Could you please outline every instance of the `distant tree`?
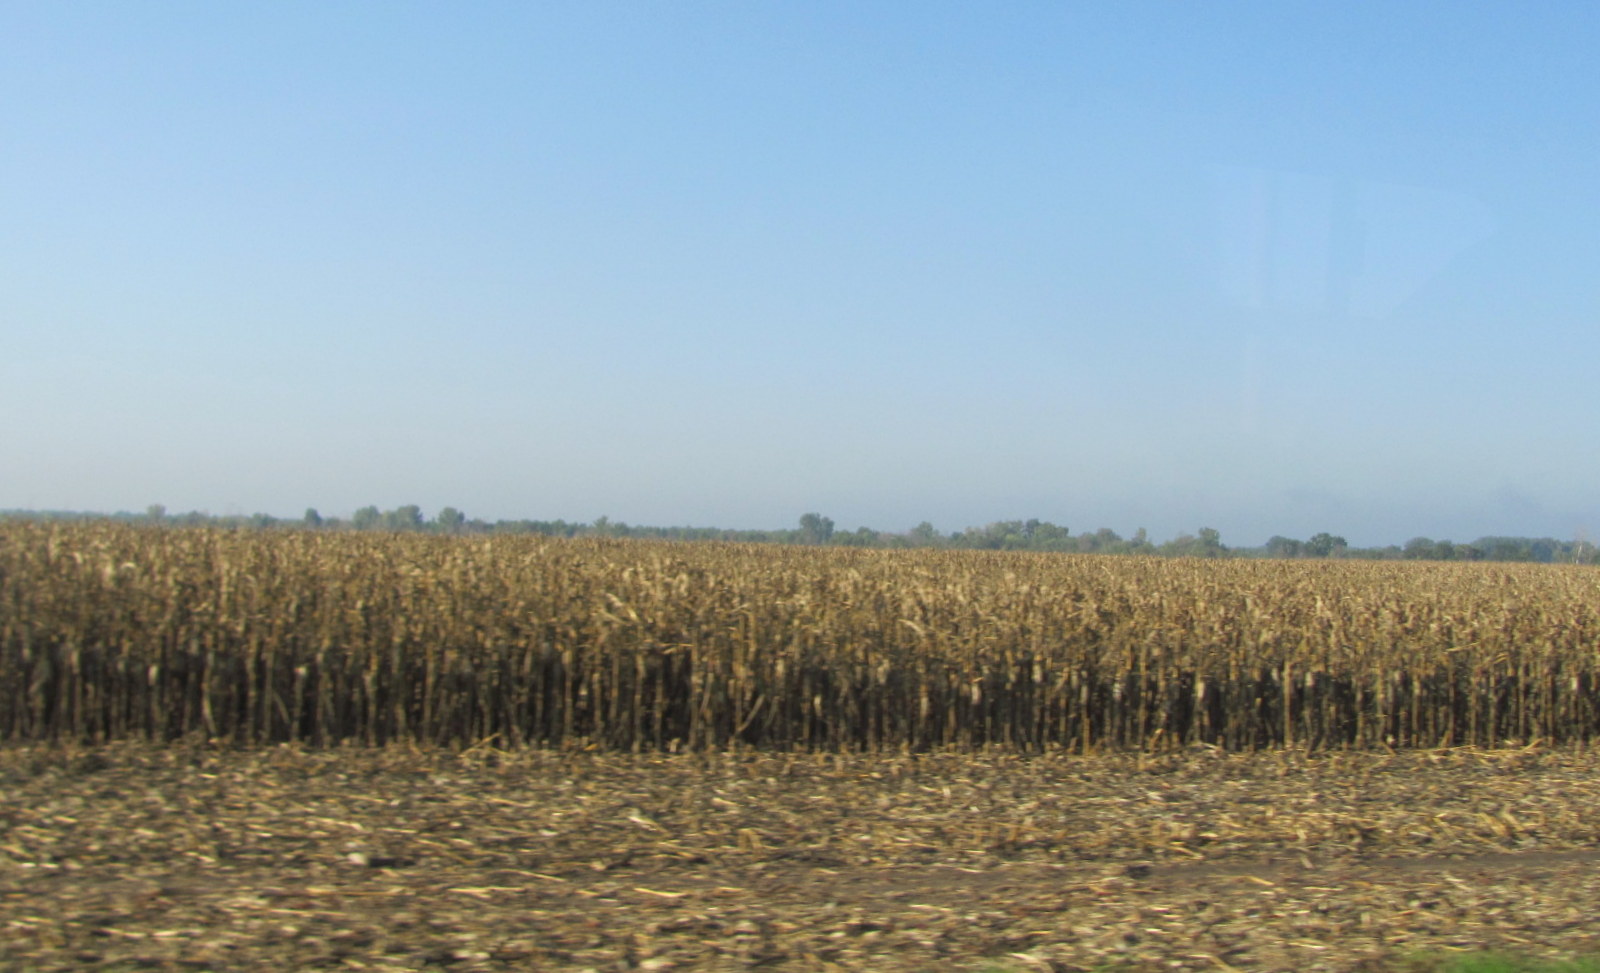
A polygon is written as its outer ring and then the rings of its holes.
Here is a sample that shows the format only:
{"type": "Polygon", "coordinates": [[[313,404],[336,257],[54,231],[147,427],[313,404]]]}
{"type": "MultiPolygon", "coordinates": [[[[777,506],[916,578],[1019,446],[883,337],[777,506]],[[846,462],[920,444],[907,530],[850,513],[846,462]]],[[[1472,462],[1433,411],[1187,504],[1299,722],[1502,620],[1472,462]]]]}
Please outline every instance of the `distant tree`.
{"type": "Polygon", "coordinates": [[[1592,563],[1596,560],[1597,548],[1595,544],[1584,537],[1580,536],[1573,541],[1570,548],[1570,555],[1573,563],[1580,564],[1592,563]]]}
{"type": "Polygon", "coordinates": [[[1184,532],[1161,544],[1157,549],[1159,553],[1165,556],[1182,557],[1190,557],[1199,556],[1200,552],[1198,539],[1192,534],[1184,532]]]}
{"type": "Polygon", "coordinates": [[[974,546],[984,549],[1013,550],[1020,549],[1026,546],[1026,540],[1023,533],[1024,525],[1021,520],[993,522],[972,534],[974,546]]]}
{"type": "Polygon", "coordinates": [[[384,526],[392,530],[407,531],[420,529],[424,524],[423,513],[418,505],[404,505],[383,515],[384,526]]]}
{"type": "Polygon", "coordinates": [[[1482,559],[1494,561],[1529,561],[1548,563],[1553,562],[1562,544],[1552,538],[1543,538],[1484,536],[1469,545],[1481,552],[1482,559]]]}
{"type": "Polygon", "coordinates": [[[373,505],[357,509],[352,516],[351,523],[354,528],[363,530],[377,528],[383,523],[383,516],[377,507],[373,505]]]}
{"type": "Polygon", "coordinates": [[[315,507],[308,507],[305,512],[302,519],[302,523],[305,527],[312,528],[317,528],[323,526],[323,519],[315,507]]]}
{"type": "Polygon", "coordinates": [[[1071,551],[1075,549],[1076,540],[1067,528],[1048,521],[1041,521],[1028,531],[1025,537],[1026,545],[1029,549],[1045,551],[1071,551]]]}
{"type": "Polygon", "coordinates": [[[942,539],[931,523],[926,520],[911,529],[908,536],[913,544],[919,546],[934,546],[940,543],[942,539]]]}
{"type": "Polygon", "coordinates": [[[466,517],[462,512],[452,506],[448,506],[440,510],[436,518],[436,523],[439,528],[450,533],[455,533],[460,531],[465,523],[466,517]]]}
{"type": "Polygon", "coordinates": [[[1015,550],[1027,548],[1028,544],[1024,522],[1019,520],[993,522],[983,527],[969,527],[952,538],[957,547],[984,550],[1015,550]]]}
{"type": "Polygon", "coordinates": [[[1304,545],[1302,541],[1276,535],[1268,539],[1265,549],[1266,556],[1274,558],[1295,558],[1301,556],[1304,545]]]}
{"type": "Polygon", "coordinates": [[[1402,557],[1406,559],[1433,559],[1435,555],[1435,542],[1430,538],[1419,536],[1407,541],[1402,548],[1402,557]]]}
{"type": "Polygon", "coordinates": [[[160,503],[148,505],[146,512],[146,518],[150,523],[159,524],[165,520],[166,514],[166,508],[160,503]]]}
{"type": "Polygon", "coordinates": [[[1100,528],[1093,532],[1080,534],[1072,548],[1084,553],[1112,553],[1121,549],[1124,544],[1123,539],[1113,530],[1109,528],[1100,528]]]}
{"type": "Polygon", "coordinates": [[[1158,549],[1159,553],[1169,556],[1215,558],[1224,557],[1228,550],[1221,542],[1220,533],[1212,528],[1201,528],[1197,536],[1185,533],[1161,545],[1158,549]]]}
{"type": "Polygon", "coordinates": [[[835,525],[833,520],[820,514],[812,512],[802,515],[799,522],[799,542],[803,544],[820,545],[827,544],[833,535],[835,525]]]}
{"type": "Polygon", "coordinates": [[[834,533],[832,542],[844,546],[868,548],[883,546],[883,538],[879,532],[863,525],[854,532],[834,533]]]}
{"type": "Polygon", "coordinates": [[[1341,554],[1348,546],[1346,539],[1323,532],[1315,535],[1305,543],[1304,550],[1307,556],[1321,558],[1325,558],[1341,554]]]}

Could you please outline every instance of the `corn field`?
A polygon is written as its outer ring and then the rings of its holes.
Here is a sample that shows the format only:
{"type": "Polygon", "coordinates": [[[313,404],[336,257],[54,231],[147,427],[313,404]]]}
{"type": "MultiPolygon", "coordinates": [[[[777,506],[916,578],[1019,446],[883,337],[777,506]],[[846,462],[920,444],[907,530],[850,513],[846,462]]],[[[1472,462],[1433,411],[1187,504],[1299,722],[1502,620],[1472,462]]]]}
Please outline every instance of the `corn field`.
{"type": "Polygon", "coordinates": [[[0,525],[0,740],[208,737],[238,743],[528,745],[634,750],[729,747],[850,750],[1006,745],[1026,749],[1161,749],[1199,743],[1231,748],[1425,747],[1586,740],[1600,733],[1600,570],[1550,565],[1171,560],[1083,555],[868,550],[506,537],[482,538],[12,523],[0,525]]]}

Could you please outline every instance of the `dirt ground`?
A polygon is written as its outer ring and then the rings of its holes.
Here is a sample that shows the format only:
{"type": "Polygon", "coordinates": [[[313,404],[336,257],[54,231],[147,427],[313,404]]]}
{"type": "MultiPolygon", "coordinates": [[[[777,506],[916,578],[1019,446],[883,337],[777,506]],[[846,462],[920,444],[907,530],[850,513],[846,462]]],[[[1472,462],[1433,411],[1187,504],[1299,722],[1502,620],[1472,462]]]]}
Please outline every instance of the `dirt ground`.
{"type": "Polygon", "coordinates": [[[1006,753],[611,755],[580,752],[235,750],[206,746],[114,745],[94,748],[0,747],[0,970],[770,970],[775,971],[1406,970],[1462,950],[1490,949],[1548,958],[1600,952],[1600,752],[1544,750],[1232,755],[1204,749],[1157,757],[1006,753]]]}

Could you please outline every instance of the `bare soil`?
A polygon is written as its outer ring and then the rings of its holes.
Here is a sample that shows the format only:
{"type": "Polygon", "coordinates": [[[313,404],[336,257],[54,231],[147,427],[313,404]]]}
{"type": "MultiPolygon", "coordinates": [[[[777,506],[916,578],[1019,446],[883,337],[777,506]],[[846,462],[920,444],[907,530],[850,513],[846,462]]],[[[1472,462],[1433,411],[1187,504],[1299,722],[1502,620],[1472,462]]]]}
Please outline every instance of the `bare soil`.
{"type": "Polygon", "coordinates": [[[121,744],[98,747],[0,747],[0,970],[866,970],[1410,970],[1462,951],[1489,949],[1547,958],[1600,953],[1600,753],[1573,749],[1238,755],[1202,750],[1159,756],[984,753],[615,755],[575,751],[261,750],[121,744]]]}

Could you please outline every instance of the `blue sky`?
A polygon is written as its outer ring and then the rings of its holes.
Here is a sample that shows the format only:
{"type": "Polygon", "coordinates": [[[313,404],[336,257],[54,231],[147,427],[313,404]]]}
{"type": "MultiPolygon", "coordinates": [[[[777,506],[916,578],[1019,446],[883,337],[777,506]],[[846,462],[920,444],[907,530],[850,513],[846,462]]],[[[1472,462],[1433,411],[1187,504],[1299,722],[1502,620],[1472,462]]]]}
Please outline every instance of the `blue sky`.
{"type": "Polygon", "coordinates": [[[0,16],[0,508],[144,509],[344,515],[363,505],[458,506],[472,516],[778,528],[815,509],[845,526],[903,530],[926,518],[944,531],[1016,517],[1165,537],[1211,525],[1232,545],[1329,531],[1367,545],[1427,536],[1600,535],[1596,312],[1600,307],[1600,93],[1595,64],[1600,8],[1590,4],[1354,3],[152,3],[6,2],[0,16]]]}

